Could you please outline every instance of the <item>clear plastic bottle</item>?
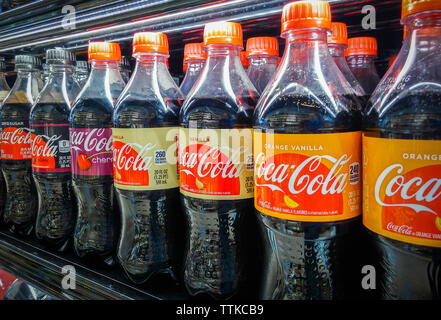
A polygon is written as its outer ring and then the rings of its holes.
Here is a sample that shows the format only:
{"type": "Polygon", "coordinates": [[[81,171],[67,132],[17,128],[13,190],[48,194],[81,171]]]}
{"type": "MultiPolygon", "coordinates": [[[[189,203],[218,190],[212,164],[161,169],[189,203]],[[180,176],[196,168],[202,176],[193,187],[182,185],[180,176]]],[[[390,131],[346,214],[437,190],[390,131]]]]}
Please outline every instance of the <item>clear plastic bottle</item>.
{"type": "Polygon", "coordinates": [[[372,94],[380,80],[375,64],[375,59],[377,56],[377,42],[376,38],[370,37],[356,37],[348,39],[348,47],[346,51],[347,56],[346,60],[352,73],[363,88],[367,96],[367,100],[372,94]]]}
{"type": "Polygon", "coordinates": [[[274,79],[261,97],[254,113],[254,160],[255,206],[259,217],[267,232],[271,246],[266,251],[274,250],[283,273],[283,280],[274,291],[273,299],[335,299],[353,296],[355,288],[359,286],[358,252],[360,243],[358,237],[361,227],[361,184],[360,177],[361,147],[360,142],[361,116],[359,103],[352,88],[334,62],[329,52],[327,44],[327,33],[331,26],[330,4],[325,1],[297,1],[284,6],[282,16],[282,35],[286,40],[285,52],[274,79]]]}
{"type": "Polygon", "coordinates": [[[250,259],[256,258],[260,239],[256,239],[255,233],[259,231],[252,210],[253,187],[252,180],[252,138],[251,121],[258,94],[242,67],[240,59],[240,50],[243,44],[241,24],[232,22],[207,23],[204,30],[204,45],[207,52],[206,65],[181,109],[180,118],[181,127],[179,143],[180,185],[182,203],[187,217],[187,245],[184,272],[185,286],[190,294],[206,293],[216,298],[227,298],[239,293],[239,287],[252,288],[244,282],[252,278],[251,274],[259,268],[260,263],[250,263],[250,259]],[[221,138],[231,136],[238,145],[226,139],[221,138]]]}
{"type": "Polygon", "coordinates": [[[75,54],[60,48],[46,50],[46,62],[49,68],[48,80],[39,95],[30,112],[29,121],[33,137],[32,150],[32,172],[38,195],[38,211],[35,226],[36,237],[44,244],[57,251],[66,251],[71,243],[76,214],[76,207],[72,188],[71,173],[71,161],[69,141],[69,120],[70,106],[80,89],[79,85],[73,78],[73,70],[75,62],[75,54]]]}
{"type": "Polygon", "coordinates": [[[206,56],[202,43],[190,43],[185,45],[184,50],[184,70],[186,73],[184,78],[180,86],[182,93],[187,96],[200,75],[205,64],[206,56]]]}
{"type": "Polygon", "coordinates": [[[88,58],[91,64],[91,72],[87,81],[74,103],[69,117],[70,125],[70,136],[72,163],[72,177],[74,190],[78,205],[78,216],[76,222],[74,234],[74,249],[76,254],[89,264],[103,265],[101,264],[113,265],[115,261],[115,250],[118,236],[119,214],[114,192],[113,179],[112,119],[114,110],[114,106],[125,85],[119,70],[119,63],[121,59],[121,52],[118,43],[102,42],[91,42],[88,48],[88,58]]]}
{"type": "Polygon", "coordinates": [[[248,76],[259,93],[262,93],[269,82],[271,80],[277,69],[277,65],[279,57],[278,38],[270,37],[255,37],[253,38],[249,38],[246,45],[247,59],[249,63],[247,71],[248,76]]]}
{"type": "Polygon", "coordinates": [[[168,39],[164,33],[141,32],[134,35],[133,44],[133,52],[136,59],[135,69],[129,82],[117,102],[113,117],[114,181],[117,196],[122,216],[122,229],[117,251],[117,257],[128,278],[135,283],[142,283],[158,273],[168,273],[173,277],[178,276],[178,263],[183,250],[179,246],[184,242],[180,235],[182,231],[182,216],[179,206],[179,184],[176,159],[179,109],[184,97],[172,78],[166,66],[166,59],[169,55],[168,39]]]}
{"type": "Polygon", "coordinates": [[[121,58],[121,62],[119,65],[119,69],[122,77],[125,83],[128,83],[129,80],[131,75],[131,68],[130,63],[128,57],[122,56],[121,58]]]}
{"type": "MultiPolygon", "coordinates": [[[[0,105],[1,105],[10,91],[10,88],[6,81],[4,73],[6,69],[6,65],[4,57],[0,57],[0,105]]],[[[6,187],[3,175],[0,171],[0,225],[2,225],[3,221],[3,215],[6,193],[6,187]]]]}
{"type": "Polygon", "coordinates": [[[383,299],[441,299],[441,206],[440,197],[441,175],[441,160],[439,156],[441,146],[441,2],[436,0],[403,0],[401,21],[407,28],[407,36],[395,62],[386,74],[371,97],[366,116],[366,126],[363,138],[364,175],[363,204],[363,223],[371,232],[373,244],[376,250],[376,257],[373,263],[377,271],[377,287],[383,299]]]}
{"type": "Polygon", "coordinates": [[[76,64],[74,71],[74,78],[82,89],[83,85],[84,86],[88,78],[89,74],[89,63],[86,61],[78,60],[77,59],[76,64]]]}
{"type": "Polygon", "coordinates": [[[358,81],[352,73],[349,67],[344,54],[345,49],[348,47],[347,28],[346,24],[339,22],[332,22],[331,25],[331,34],[328,35],[328,45],[330,53],[340,70],[355,91],[356,95],[361,99],[362,106],[364,107],[370,97],[366,97],[366,93],[358,81]]]}
{"type": "Polygon", "coordinates": [[[29,235],[33,231],[38,202],[36,190],[32,177],[31,162],[32,154],[31,150],[32,138],[29,126],[29,116],[30,110],[42,86],[40,70],[41,62],[38,58],[27,55],[16,55],[15,60],[15,68],[17,72],[17,78],[10,92],[0,108],[1,133],[1,167],[6,185],[6,197],[4,215],[4,221],[11,231],[24,235],[29,235]]]}
{"type": "Polygon", "coordinates": [[[47,64],[46,63],[42,63],[42,67],[41,78],[43,82],[43,84],[46,84],[48,77],[49,72],[49,68],[47,64]]]}

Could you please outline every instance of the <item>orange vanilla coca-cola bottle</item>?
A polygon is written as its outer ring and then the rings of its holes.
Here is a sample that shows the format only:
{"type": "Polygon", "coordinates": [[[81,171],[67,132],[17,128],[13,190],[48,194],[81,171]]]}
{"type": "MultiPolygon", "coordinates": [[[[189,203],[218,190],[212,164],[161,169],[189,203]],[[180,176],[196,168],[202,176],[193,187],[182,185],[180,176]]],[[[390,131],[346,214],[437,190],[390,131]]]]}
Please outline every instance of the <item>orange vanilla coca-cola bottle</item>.
{"type": "Polygon", "coordinates": [[[274,251],[283,274],[279,287],[274,288],[273,299],[336,299],[353,295],[352,286],[359,285],[360,280],[353,277],[355,270],[360,271],[357,267],[357,256],[359,252],[359,232],[362,228],[361,221],[361,118],[360,107],[354,91],[333,60],[327,46],[327,34],[331,26],[331,14],[329,2],[323,1],[297,1],[284,6],[282,16],[282,35],[286,40],[285,51],[277,73],[259,101],[254,114],[254,160],[255,206],[259,217],[267,232],[271,246],[265,249],[274,251]]]}
{"type": "Polygon", "coordinates": [[[373,263],[377,270],[377,287],[382,298],[389,299],[440,299],[441,295],[441,98],[441,2],[437,0],[402,0],[402,22],[407,28],[407,35],[396,61],[389,70],[370,99],[370,105],[366,114],[366,126],[363,137],[363,223],[371,232],[373,244],[376,250],[376,258],[373,263]]]}

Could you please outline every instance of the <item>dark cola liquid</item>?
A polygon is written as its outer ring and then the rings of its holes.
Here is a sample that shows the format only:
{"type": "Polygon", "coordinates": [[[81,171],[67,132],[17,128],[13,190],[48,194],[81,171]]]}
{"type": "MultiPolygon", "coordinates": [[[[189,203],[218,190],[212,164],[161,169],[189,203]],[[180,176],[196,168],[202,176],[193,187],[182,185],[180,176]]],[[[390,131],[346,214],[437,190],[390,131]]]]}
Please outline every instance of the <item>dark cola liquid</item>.
{"type": "MultiPolygon", "coordinates": [[[[103,266],[101,265],[112,266],[115,264],[116,248],[120,223],[119,214],[113,182],[113,175],[85,175],[73,174],[72,177],[73,186],[77,200],[78,210],[78,216],[76,222],[74,234],[74,249],[77,255],[84,261],[90,265],[103,266]]],[[[72,108],[73,110],[70,116],[70,128],[112,128],[113,102],[106,99],[82,99],[76,101],[72,108]]]]}
{"type": "MultiPolygon", "coordinates": [[[[34,229],[35,218],[37,213],[38,199],[34,183],[32,178],[31,159],[21,160],[1,159],[1,168],[5,180],[6,192],[5,209],[4,207],[3,220],[11,232],[17,233],[23,235],[30,235],[34,229]]],[[[1,122],[3,123],[2,130],[6,127],[11,126],[10,123],[24,123],[28,124],[31,105],[26,103],[5,103],[1,109],[1,122]]]]}
{"type": "MultiPolygon", "coordinates": [[[[274,290],[274,299],[295,300],[350,299],[359,297],[361,293],[360,279],[361,269],[365,262],[365,234],[362,227],[361,216],[347,220],[335,222],[303,222],[283,220],[260,213],[259,217],[267,231],[270,244],[271,242],[281,269],[281,280],[277,282],[278,286],[274,290]]],[[[359,131],[361,127],[361,116],[357,99],[352,96],[341,96],[334,98],[337,108],[333,107],[328,97],[286,96],[281,96],[271,104],[267,106],[263,112],[255,114],[255,128],[280,134],[294,134],[329,133],[359,131]]]]}
{"type": "MultiPolygon", "coordinates": [[[[182,202],[187,220],[187,244],[184,273],[185,285],[190,294],[195,295],[201,293],[207,294],[215,298],[228,298],[233,296],[258,297],[257,285],[262,263],[259,259],[261,255],[261,247],[258,224],[254,213],[253,199],[237,200],[207,200],[181,195],[182,202]]],[[[192,100],[187,106],[185,114],[181,118],[181,126],[188,128],[191,122],[191,128],[208,129],[246,128],[251,126],[251,119],[256,100],[250,97],[239,97],[235,101],[227,97],[200,98],[192,100]],[[239,110],[238,104],[242,106],[239,110]]]]}
{"type": "MultiPolygon", "coordinates": [[[[441,299],[441,248],[421,246],[394,240],[369,232],[375,252],[372,265],[376,266],[378,283],[376,283],[382,299],[441,299]]],[[[441,92],[415,92],[405,95],[401,99],[397,99],[380,118],[375,109],[369,113],[366,119],[366,129],[365,134],[383,138],[396,139],[441,140],[441,92]]]]}
{"type": "MultiPolygon", "coordinates": [[[[71,177],[71,172],[38,172],[34,170],[33,175],[39,199],[38,204],[38,211],[35,228],[36,234],[42,243],[54,250],[60,251],[64,251],[68,250],[72,238],[76,215],[76,204],[73,192],[71,177]]],[[[68,124],[69,106],[61,103],[39,103],[33,109],[30,117],[32,125],[57,124],[68,124]]],[[[50,137],[53,135],[61,136],[57,143],[63,140],[68,143],[69,139],[68,130],[68,126],[64,126],[62,131],[56,127],[47,127],[44,131],[39,133],[50,137]]],[[[63,159],[55,159],[62,162],[70,168],[70,152],[63,152],[65,155],[63,159]]],[[[58,155],[61,155],[61,145],[58,143],[58,155]]]]}
{"type": "MultiPolygon", "coordinates": [[[[115,188],[122,216],[122,229],[117,251],[119,261],[129,279],[137,284],[145,282],[155,275],[161,273],[168,273],[174,278],[179,277],[183,248],[183,219],[179,201],[179,188],[147,191],[134,191],[115,188]]],[[[165,99],[164,104],[158,101],[145,101],[125,99],[118,107],[114,117],[114,127],[125,128],[177,127],[180,102],[165,99]]]]}

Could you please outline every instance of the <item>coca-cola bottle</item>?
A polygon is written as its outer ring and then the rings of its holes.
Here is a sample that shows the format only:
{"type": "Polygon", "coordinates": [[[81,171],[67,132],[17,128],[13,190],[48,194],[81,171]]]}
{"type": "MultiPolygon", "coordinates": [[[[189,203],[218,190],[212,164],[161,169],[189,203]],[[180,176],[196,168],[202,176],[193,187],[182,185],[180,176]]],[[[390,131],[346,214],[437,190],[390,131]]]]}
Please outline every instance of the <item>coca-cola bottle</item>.
{"type": "Polygon", "coordinates": [[[130,63],[128,58],[124,56],[121,57],[121,62],[119,65],[119,69],[122,77],[125,83],[128,83],[129,80],[131,75],[131,70],[130,63]]]}
{"type": "Polygon", "coordinates": [[[232,22],[215,22],[206,25],[204,31],[204,45],[207,52],[206,64],[192,91],[185,101],[180,113],[181,129],[179,143],[180,185],[181,197],[187,220],[187,245],[184,272],[185,287],[192,296],[202,292],[217,298],[228,298],[239,293],[239,289],[251,272],[259,268],[257,261],[251,267],[249,258],[255,258],[260,239],[256,239],[257,227],[252,210],[253,187],[252,174],[252,140],[251,119],[258,95],[241,64],[240,53],[243,44],[241,24],[232,22]],[[247,241],[252,242],[253,248],[248,247],[247,241]]]}
{"type": "Polygon", "coordinates": [[[407,28],[407,36],[395,62],[387,72],[370,99],[366,117],[366,126],[363,138],[363,223],[370,230],[376,255],[371,264],[376,267],[377,289],[383,299],[441,299],[441,293],[441,135],[441,2],[437,0],[402,0],[402,22],[407,28]]]}
{"type": "Polygon", "coordinates": [[[76,63],[73,76],[81,88],[84,86],[88,78],[89,74],[89,63],[86,61],[81,60],[77,60],[76,63]]]}
{"type": "Polygon", "coordinates": [[[356,286],[360,286],[357,254],[359,250],[358,234],[361,229],[361,191],[360,172],[361,150],[361,118],[360,107],[351,87],[332,59],[327,46],[327,33],[331,26],[330,4],[325,1],[297,1],[284,6],[282,16],[282,35],[286,40],[285,52],[274,80],[270,84],[259,101],[254,114],[254,160],[255,206],[261,222],[266,229],[270,246],[266,250],[275,252],[284,277],[279,287],[274,288],[273,299],[335,299],[352,296],[356,286]]]}
{"type": "Polygon", "coordinates": [[[113,117],[114,181],[117,196],[122,216],[122,228],[117,250],[117,257],[128,278],[135,283],[142,283],[158,273],[165,273],[178,277],[177,265],[182,249],[177,248],[183,241],[180,235],[182,231],[181,212],[179,208],[179,185],[177,171],[177,159],[178,115],[180,106],[183,100],[183,95],[173,80],[166,66],[166,59],[169,55],[168,40],[166,34],[150,32],[135,33],[133,40],[133,53],[136,60],[135,69],[129,82],[117,102],[113,117]]]}
{"type": "Polygon", "coordinates": [[[366,95],[364,90],[358,81],[352,73],[350,69],[346,60],[344,52],[348,45],[347,28],[346,24],[339,22],[331,22],[331,34],[328,34],[327,40],[330,53],[334,61],[346,79],[351,85],[354,90],[356,95],[360,98],[363,107],[369,98],[366,95]]]}
{"type": "Polygon", "coordinates": [[[248,76],[259,93],[262,93],[269,82],[271,80],[277,69],[277,65],[279,57],[278,38],[270,37],[255,37],[248,39],[246,45],[247,59],[249,63],[247,71],[248,76]]]}
{"type": "Polygon", "coordinates": [[[375,64],[375,59],[377,56],[377,40],[373,37],[356,37],[348,39],[348,47],[346,50],[347,60],[350,70],[364,90],[367,96],[366,102],[375,89],[380,80],[375,64]]]}
{"type": "Polygon", "coordinates": [[[15,60],[15,68],[17,72],[17,78],[9,94],[0,108],[0,119],[2,132],[0,141],[1,157],[1,167],[6,185],[6,197],[4,215],[4,221],[9,227],[10,231],[25,235],[29,235],[33,231],[37,209],[37,195],[32,177],[31,162],[32,154],[31,150],[32,138],[29,126],[29,114],[31,107],[39,93],[42,83],[40,72],[41,62],[37,57],[26,55],[16,55],[15,60]]]}
{"type": "Polygon", "coordinates": [[[90,264],[100,264],[113,265],[115,261],[115,251],[118,233],[119,214],[114,193],[113,178],[112,118],[115,104],[125,85],[119,70],[119,63],[121,59],[120,47],[117,43],[105,42],[90,42],[88,49],[88,58],[91,64],[91,73],[86,83],[74,103],[69,117],[70,125],[70,138],[72,162],[72,175],[73,185],[78,205],[78,217],[76,221],[74,236],[74,249],[77,255],[90,264]]]}
{"type": "MultiPolygon", "coordinates": [[[[0,57],[0,105],[1,105],[9,93],[10,92],[10,88],[6,81],[4,72],[6,69],[6,65],[4,57],[0,57]]],[[[3,223],[3,214],[6,194],[6,190],[5,182],[3,176],[3,175],[0,170],[0,225],[4,224],[3,223]]]]}
{"type": "Polygon", "coordinates": [[[43,243],[54,250],[61,251],[67,250],[71,241],[76,215],[76,207],[72,189],[71,172],[71,160],[69,140],[69,120],[70,106],[80,89],[79,85],[72,77],[75,61],[75,54],[60,48],[46,50],[46,62],[49,68],[49,73],[47,81],[30,112],[29,120],[31,131],[33,135],[32,152],[32,171],[38,195],[38,210],[35,227],[36,236],[43,243]]]}
{"type": "Polygon", "coordinates": [[[196,82],[200,75],[204,66],[206,58],[206,53],[203,49],[202,43],[189,43],[184,46],[184,61],[183,68],[186,73],[184,78],[180,86],[181,91],[185,96],[188,95],[194,84],[196,82]]]}

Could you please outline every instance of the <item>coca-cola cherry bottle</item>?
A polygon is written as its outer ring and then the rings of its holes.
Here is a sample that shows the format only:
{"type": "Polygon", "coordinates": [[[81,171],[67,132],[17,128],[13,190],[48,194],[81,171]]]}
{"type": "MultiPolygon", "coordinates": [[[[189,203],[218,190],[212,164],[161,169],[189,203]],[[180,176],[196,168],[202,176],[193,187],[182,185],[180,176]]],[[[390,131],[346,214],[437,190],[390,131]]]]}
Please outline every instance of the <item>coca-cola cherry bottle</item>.
{"type": "Polygon", "coordinates": [[[122,216],[122,228],[116,256],[129,279],[136,283],[142,283],[158,273],[166,273],[178,277],[177,263],[183,250],[176,248],[184,242],[180,237],[182,226],[182,221],[179,203],[179,185],[177,171],[177,156],[178,118],[179,109],[184,97],[173,80],[166,66],[166,59],[169,55],[168,40],[166,34],[150,32],[135,33],[133,40],[133,53],[136,60],[135,69],[129,82],[118,100],[114,113],[113,143],[114,155],[114,180],[118,201],[122,216]]]}
{"type": "Polygon", "coordinates": [[[182,92],[185,96],[188,95],[194,84],[196,82],[200,75],[204,66],[206,58],[206,53],[203,49],[203,43],[189,43],[184,46],[184,70],[186,73],[184,78],[180,86],[182,92]]]}
{"type": "Polygon", "coordinates": [[[182,203],[187,217],[187,245],[184,272],[185,285],[190,294],[206,293],[216,298],[227,298],[235,295],[251,269],[258,269],[258,263],[247,265],[249,258],[256,255],[247,246],[246,240],[252,242],[255,249],[260,242],[253,237],[258,225],[252,223],[252,200],[253,194],[252,171],[252,142],[251,119],[258,97],[258,93],[248,78],[241,64],[240,51],[243,44],[241,24],[231,22],[215,22],[206,25],[204,31],[204,45],[207,52],[207,60],[203,71],[181,109],[180,118],[181,127],[179,143],[180,185],[182,203]]]}
{"type": "Polygon", "coordinates": [[[402,22],[407,28],[407,36],[395,62],[380,83],[370,99],[366,117],[366,126],[363,138],[363,223],[371,232],[373,244],[376,250],[376,259],[371,262],[377,269],[377,289],[383,299],[441,299],[441,139],[441,2],[437,0],[402,0],[402,22]]]}
{"type": "Polygon", "coordinates": [[[375,59],[377,56],[377,40],[373,37],[356,37],[348,39],[348,47],[346,52],[347,56],[346,59],[352,73],[363,88],[367,96],[365,100],[367,101],[375,89],[380,80],[375,64],[375,59]]]}
{"type": "Polygon", "coordinates": [[[351,85],[354,90],[356,95],[361,99],[361,103],[365,104],[369,98],[366,95],[364,90],[361,86],[358,81],[352,73],[349,67],[344,54],[345,49],[347,49],[348,45],[347,28],[346,24],[339,22],[331,22],[331,34],[328,34],[327,40],[330,53],[334,61],[346,79],[351,85]]]}
{"type": "Polygon", "coordinates": [[[249,65],[247,71],[248,76],[259,93],[262,93],[269,82],[272,78],[276,71],[279,54],[278,42],[277,38],[271,37],[254,37],[247,40],[246,46],[247,58],[249,65]]]}
{"type": "Polygon", "coordinates": [[[74,53],[59,48],[46,50],[46,62],[49,68],[48,79],[31,110],[29,118],[31,131],[33,135],[32,152],[32,171],[38,195],[38,210],[35,227],[36,236],[43,243],[54,250],[65,251],[71,242],[76,215],[76,206],[73,194],[71,176],[71,160],[69,140],[69,120],[70,106],[80,89],[78,84],[72,77],[75,60],[74,53]]]}
{"type": "Polygon", "coordinates": [[[113,178],[112,118],[115,104],[125,85],[119,70],[119,63],[121,59],[120,47],[117,43],[103,42],[90,42],[88,49],[88,56],[91,66],[91,73],[86,83],[74,103],[69,117],[70,125],[70,136],[72,163],[72,177],[74,190],[78,205],[78,216],[75,227],[74,236],[74,249],[77,255],[90,264],[102,264],[113,265],[115,261],[115,251],[118,233],[119,214],[115,201],[113,178]]]}
{"type": "Polygon", "coordinates": [[[42,85],[40,72],[41,62],[38,58],[27,55],[16,55],[15,60],[15,66],[17,73],[17,78],[9,94],[0,108],[0,117],[2,133],[0,142],[1,156],[1,167],[6,185],[6,197],[4,215],[4,221],[12,232],[28,235],[33,231],[37,209],[37,195],[32,177],[31,162],[32,154],[31,150],[32,138],[29,126],[29,112],[38,95],[42,85]]]}
{"type": "Polygon", "coordinates": [[[254,114],[254,158],[255,206],[259,217],[267,232],[271,246],[267,251],[274,250],[283,273],[283,280],[272,298],[281,299],[335,299],[352,296],[351,285],[359,287],[360,268],[354,271],[357,264],[358,234],[361,229],[361,186],[360,177],[361,143],[360,131],[361,121],[360,107],[351,87],[332,59],[327,46],[327,33],[331,26],[330,4],[325,1],[297,1],[284,6],[282,16],[282,35],[286,40],[285,52],[275,77],[259,101],[254,114]]]}

